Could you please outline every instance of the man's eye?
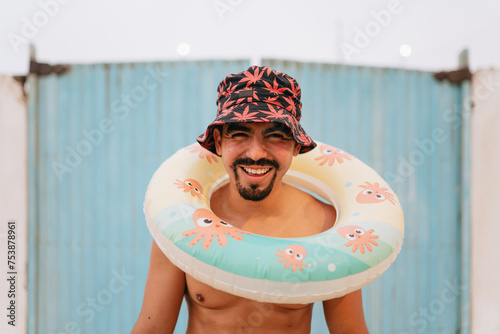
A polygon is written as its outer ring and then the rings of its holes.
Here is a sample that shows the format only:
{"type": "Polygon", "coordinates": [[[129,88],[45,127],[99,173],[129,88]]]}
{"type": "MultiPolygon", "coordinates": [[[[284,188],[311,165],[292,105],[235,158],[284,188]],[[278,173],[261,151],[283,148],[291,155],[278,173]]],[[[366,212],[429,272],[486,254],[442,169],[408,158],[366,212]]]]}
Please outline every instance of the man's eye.
{"type": "Polygon", "coordinates": [[[269,134],[268,137],[274,139],[286,139],[288,138],[284,135],[280,133],[271,133],[273,134],[269,134]]]}
{"type": "Polygon", "coordinates": [[[248,136],[246,133],[242,132],[239,132],[231,134],[231,138],[244,138],[248,136]]]}

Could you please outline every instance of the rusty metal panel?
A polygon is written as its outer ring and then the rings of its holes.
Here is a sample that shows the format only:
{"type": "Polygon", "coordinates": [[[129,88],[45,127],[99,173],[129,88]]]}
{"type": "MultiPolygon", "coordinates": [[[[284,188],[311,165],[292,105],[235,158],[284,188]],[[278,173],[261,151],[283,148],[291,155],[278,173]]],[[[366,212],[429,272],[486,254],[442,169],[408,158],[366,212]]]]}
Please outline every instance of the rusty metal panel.
{"type": "Polygon", "coordinates": [[[1,159],[0,172],[0,248],[4,255],[4,265],[3,277],[0,283],[0,291],[4,291],[0,296],[0,305],[4,305],[4,320],[0,324],[0,332],[6,334],[25,333],[27,329],[27,279],[28,247],[27,243],[28,229],[28,202],[27,179],[28,167],[26,163],[27,157],[27,106],[22,83],[15,78],[0,74],[0,153],[1,159]]]}
{"type": "MultiPolygon", "coordinates": [[[[405,214],[405,238],[401,253],[391,268],[373,283],[363,289],[365,313],[370,333],[468,333],[468,327],[461,327],[461,323],[467,324],[468,312],[460,313],[470,305],[461,305],[462,296],[468,294],[468,274],[461,271],[462,261],[468,262],[469,244],[463,245],[461,230],[461,197],[463,191],[468,192],[467,179],[462,179],[462,153],[467,155],[462,146],[462,114],[468,107],[462,101],[469,101],[469,92],[459,84],[452,84],[446,81],[438,82],[430,72],[399,69],[361,67],[331,64],[303,63],[268,59],[263,64],[287,73],[297,79],[302,88],[303,98],[303,126],[314,138],[346,150],[366,162],[387,179],[401,200],[405,214]]],[[[314,312],[313,333],[327,333],[320,303],[314,312]]]]}

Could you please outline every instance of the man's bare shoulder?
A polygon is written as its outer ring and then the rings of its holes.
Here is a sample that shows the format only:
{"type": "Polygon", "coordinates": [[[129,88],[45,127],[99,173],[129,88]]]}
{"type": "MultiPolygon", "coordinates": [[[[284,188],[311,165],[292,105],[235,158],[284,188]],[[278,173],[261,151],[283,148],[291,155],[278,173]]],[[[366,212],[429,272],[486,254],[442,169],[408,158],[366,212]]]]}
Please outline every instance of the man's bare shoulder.
{"type": "Polygon", "coordinates": [[[142,308],[135,326],[132,332],[133,333],[173,332],[176,323],[184,293],[186,281],[185,274],[170,261],[153,240],[151,251],[149,272],[147,278],[142,308]]]}
{"type": "Polygon", "coordinates": [[[325,231],[333,226],[335,222],[337,213],[335,207],[322,201],[308,193],[292,186],[287,186],[290,188],[287,192],[293,200],[291,201],[294,203],[290,206],[290,210],[301,219],[306,220],[314,227],[314,231],[317,233],[325,231]]]}

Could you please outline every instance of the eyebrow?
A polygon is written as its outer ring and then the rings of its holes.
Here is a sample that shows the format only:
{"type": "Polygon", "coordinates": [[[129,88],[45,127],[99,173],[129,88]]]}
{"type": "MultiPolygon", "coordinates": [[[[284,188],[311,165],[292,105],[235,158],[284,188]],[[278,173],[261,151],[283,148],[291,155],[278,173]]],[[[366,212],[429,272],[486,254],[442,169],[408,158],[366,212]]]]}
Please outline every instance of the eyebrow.
{"type": "MultiPolygon", "coordinates": [[[[265,129],[263,132],[264,135],[275,132],[281,132],[285,135],[291,137],[292,137],[292,133],[289,127],[284,124],[280,123],[275,123],[274,125],[270,127],[265,129]]],[[[243,132],[248,133],[252,133],[253,131],[252,129],[242,124],[245,124],[243,123],[230,123],[227,128],[225,132],[227,135],[231,133],[240,131],[243,132]]]]}
{"type": "Polygon", "coordinates": [[[292,136],[292,133],[290,129],[285,124],[279,123],[277,123],[272,126],[264,130],[263,134],[268,134],[274,132],[281,132],[286,135],[288,136],[292,136]]]}
{"type": "Polygon", "coordinates": [[[225,132],[227,134],[229,134],[233,132],[242,131],[242,132],[251,133],[252,131],[250,128],[237,123],[230,123],[227,128],[225,132]]]}

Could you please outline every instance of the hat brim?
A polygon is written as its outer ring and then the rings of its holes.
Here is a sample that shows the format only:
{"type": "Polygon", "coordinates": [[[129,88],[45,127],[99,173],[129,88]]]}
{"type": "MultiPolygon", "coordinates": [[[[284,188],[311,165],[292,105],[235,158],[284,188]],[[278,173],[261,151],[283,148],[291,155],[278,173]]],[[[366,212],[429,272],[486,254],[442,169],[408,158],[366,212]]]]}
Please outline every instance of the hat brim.
{"type": "Polygon", "coordinates": [[[300,124],[287,110],[276,106],[261,102],[253,102],[242,105],[220,112],[216,119],[208,126],[204,134],[200,135],[197,139],[201,146],[217,155],[213,134],[215,128],[224,124],[233,123],[263,123],[272,122],[281,123],[287,126],[291,130],[294,140],[300,147],[299,153],[305,153],[314,149],[317,145],[305,131],[300,124]]]}

